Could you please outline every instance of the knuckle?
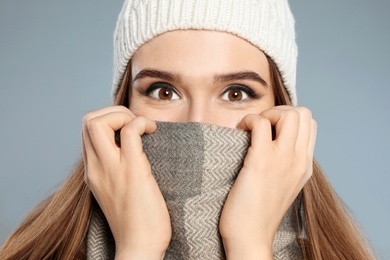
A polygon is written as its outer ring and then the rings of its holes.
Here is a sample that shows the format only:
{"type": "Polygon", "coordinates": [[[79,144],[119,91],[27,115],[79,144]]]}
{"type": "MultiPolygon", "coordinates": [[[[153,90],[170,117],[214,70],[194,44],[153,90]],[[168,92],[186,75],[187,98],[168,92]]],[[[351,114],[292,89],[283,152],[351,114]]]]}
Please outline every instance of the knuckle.
{"type": "Polygon", "coordinates": [[[146,123],[149,119],[143,116],[138,116],[133,119],[134,123],[139,123],[146,124],[146,123]]]}
{"type": "Polygon", "coordinates": [[[313,119],[312,120],[312,127],[315,129],[317,129],[317,121],[313,119]]]}
{"type": "Polygon", "coordinates": [[[89,179],[88,174],[86,171],[84,175],[84,180],[87,185],[90,186],[90,182],[89,179]]]}
{"type": "Polygon", "coordinates": [[[307,179],[310,179],[313,175],[313,168],[311,167],[308,172],[307,177],[307,179]]]}
{"type": "Polygon", "coordinates": [[[93,118],[93,112],[88,112],[90,113],[85,114],[82,119],[83,125],[87,125],[89,121],[93,118]]]}
{"type": "Polygon", "coordinates": [[[128,107],[121,105],[117,106],[116,107],[116,111],[122,113],[124,115],[133,119],[136,117],[128,107]]]}
{"type": "Polygon", "coordinates": [[[307,166],[304,164],[300,164],[296,169],[296,178],[299,179],[304,179],[306,174],[308,171],[307,166]]]}
{"type": "Polygon", "coordinates": [[[87,169],[84,174],[84,180],[88,187],[91,188],[96,187],[97,183],[97,179],[96,174],[92,174],[91,171],[87,171],[87,169]]]}
{"type": "Polygon", "coordinates": [[[258,115],[252,114],[247,114],[246,116],[245,114],[244,120],[247,122],[249,122],[255,118],[259,116],[258,115]]]}
{"type": "Polygon", "coordinates": [[[297,110],[301,117],[308,118],[312,118],[312,113],[308,108],[304,107],[297,107],[297,110]]]}
{"type": "Polygon", "coordinates": [[[294,109],[290,110],[284,111],[284,116],[290,120],[298,121],[300,117],[300,116],[297,110],[294,109]]]}
{"type": "Polygon", "coordinates": [[[126,107],[122,105],[115,106],[116,110],[117,108],[119,112],[129,113],[127,112],[131,111],[126,107]]]}
{"type": "Polygon", "coordinates": [[[90,185],[90,174],[87,168],[87,166],[85,166],[84,169],[84,180],[89,187],[90,185]]]}
{"type": "Polygon", "coordinates": [[[262,128],[269,128],[271,127],[271,123],[268,119],[260,117],[258,117],[256,121],[256,123],[257,127],[262,128]]]}
{"type": "Polygon", "coordinates": [[[122,139],[123,138],[128,138],[132,136],[137,133],[137,131],[133,124],[128,124],[126,125],[122,128],[120,134],[122,139]]]}
{"type": "Polygon", "coordinates": [[[302,177],[302,182],[305,183],[312,177],[313,171],[309,169],[307,169],[307,170],[303,176],[302,177]]]}
{"type": "Polygon", "coordinates": [[[97,129],[101,124],[100,120],[97,118],[94,118],[90,119],[86,124],[86,128],[87,126],[88,131],[93,131],[97,129]]]}
{"type": "Polygon", "coordinates": [[[120,109],[124,111],[126,111],[130,110],[126,107],[122,105],[119,105],[114,107],[118,107],[116,108],[120,109]]]}

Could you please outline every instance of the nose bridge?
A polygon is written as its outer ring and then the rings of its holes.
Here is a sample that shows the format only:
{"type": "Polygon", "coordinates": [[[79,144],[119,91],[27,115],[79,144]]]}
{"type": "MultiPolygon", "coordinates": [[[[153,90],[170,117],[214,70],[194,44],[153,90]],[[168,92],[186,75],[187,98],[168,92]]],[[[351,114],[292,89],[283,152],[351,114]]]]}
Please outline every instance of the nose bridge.
{"type": "Polygon", "coordinates": [[[196,122],[211,123],[212,119],[212,113],[211,104],[204,99],[193,99],[188,105],[187,116],[187,120],[185,121],[192,122],[196,122]]]}

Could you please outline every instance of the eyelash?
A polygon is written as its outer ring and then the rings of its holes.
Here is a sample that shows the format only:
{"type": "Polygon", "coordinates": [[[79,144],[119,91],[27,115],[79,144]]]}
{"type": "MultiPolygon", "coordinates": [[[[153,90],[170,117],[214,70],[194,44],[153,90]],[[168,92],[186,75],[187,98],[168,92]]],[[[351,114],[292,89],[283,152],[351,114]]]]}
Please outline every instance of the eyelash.
{"type": "MultiPolygon", "coordinates": [[[[247,94],[250,100],[251,99],[259,99],[260,97],[260,95],[252,90],[252,89],[248,87],[243,85],[234,84],[229,86],[223,91],[224,92],[220,95],[222,96],[232,90],[238,90],[243,92],[247,94]]],[[[234,101],[237,102],[243,102],[246,100],[242,100],[240,101],[234,101]]]]}
{"type": "MultiPolygon", "coordinates": [[[[160,88],[165,88],[172,91],[173,92],[180,97],[181,96],[176,89],[169,84],[167,83],[161,82],[157,82],[152,84],[146,88],[140,89],[139,92],[143,95],[149,97],[151,97],[151,93],[156,90],[160,88]]],[[[243,92],[247,94],[249,99],[258,99],[262,96],[260,94],[255,92],[250,88],[246,86],[242,85],[234,84],[229,86],[222,92],[221,96],[222,96],[228,93],[229,91],[234,90],[238,90],[243,92]]],[[[247,100],[241,100],[239,101],[229,101],[232,102],[244,102],[247,100]]],[[[157,99],[157,100],[161,101],[165,101],[163,100],[157,99]]]]}
{"type": "Polygon", "coordinates": [[[139,90],[141,94],[145,96],[150,97],[152,92],[157,89],[162,88],[164,88],[170,90],[180,97],[180,96],[176,89],[169,84],[162,82],[157,82],[152,84],[148,87],[144,89],[141,89],[139,90]]]}

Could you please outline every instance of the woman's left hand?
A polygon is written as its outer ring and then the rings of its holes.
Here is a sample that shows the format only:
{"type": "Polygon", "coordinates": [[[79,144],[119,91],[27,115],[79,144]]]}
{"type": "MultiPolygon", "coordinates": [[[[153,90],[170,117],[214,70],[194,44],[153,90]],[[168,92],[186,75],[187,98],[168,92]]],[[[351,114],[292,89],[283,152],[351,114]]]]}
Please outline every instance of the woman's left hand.
{"type": "Polygon", "coordinates": [[[282,106],[277,106],[258,115],[248,115],[239,123],[238,127],[245,130],[251,131],[251,144],[246,155],[243,166],[228,196],[222,211],[219,227],[228,259],[272,259],[272,246],[274,237],[282,218],[312,174],[312,165],[316,135],[316,122],[312,119],[311,112],[307,109],[302,107],[282,106]],[[275,130],[275,138],[273,141],[272,126],[275,130]]]}

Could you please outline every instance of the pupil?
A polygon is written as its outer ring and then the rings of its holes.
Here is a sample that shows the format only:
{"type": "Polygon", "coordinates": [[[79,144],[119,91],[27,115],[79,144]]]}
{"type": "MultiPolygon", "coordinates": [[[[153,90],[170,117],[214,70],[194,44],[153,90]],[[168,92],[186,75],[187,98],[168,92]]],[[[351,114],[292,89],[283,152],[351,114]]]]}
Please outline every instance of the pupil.
{"type": "Polygon", "coordinates": [[[172,92],[171,90],[162,88],[159,92],[159,98],[161,99],[168,100],[172,98],[172,92]]]}
{"type": "Polygon", "coordinates": [[[230,91],[229,96],[229,100],[232,101],[237,101],[241,100],[242,96],[241,92],[236,90],[232,91],[230,91]]]}

